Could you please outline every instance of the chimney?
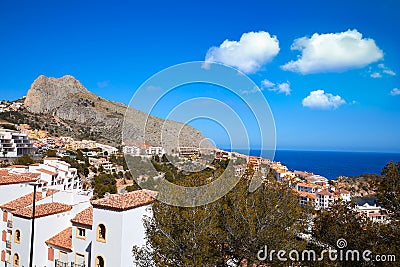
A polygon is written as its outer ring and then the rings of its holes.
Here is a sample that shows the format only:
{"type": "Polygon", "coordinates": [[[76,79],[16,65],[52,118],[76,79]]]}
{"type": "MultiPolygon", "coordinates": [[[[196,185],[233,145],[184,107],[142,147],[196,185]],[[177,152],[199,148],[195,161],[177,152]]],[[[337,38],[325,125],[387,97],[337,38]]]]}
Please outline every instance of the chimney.
{"type": "Polygon", "coordinates": [[[47,193],[47,188],[42,187],[42,199],[44,199],[46,197],[47,193]]]}

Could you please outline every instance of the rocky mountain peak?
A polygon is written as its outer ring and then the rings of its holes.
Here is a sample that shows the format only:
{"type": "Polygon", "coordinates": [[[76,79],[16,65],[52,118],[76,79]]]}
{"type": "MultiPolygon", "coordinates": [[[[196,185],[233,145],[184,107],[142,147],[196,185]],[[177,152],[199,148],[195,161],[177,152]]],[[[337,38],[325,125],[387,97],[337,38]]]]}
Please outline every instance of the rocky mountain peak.
{"type": "Polygon", "coordinates": [[[66,75],[59,78],[47,77],[41,74],[32,84],[27,94],[25,101],[25,105],[29,111],[35,113],[39,113],[45,111],[51,111],[52,109],[60,104],[60,101],[65,101],[71,94],[84,93],[88,92],[86,88],[76,79],[70,75],[66,75]]]}
{"type": "MultiPolygon", "coordinates": [[[[130,108],[123,104],[106,100],[90,92],[76,79],[70,75],[66,75],[60,78],[47,77],[41,74],[32,84],[25,98],[25,108],[34,116],[45,116],[64,120],[72,132],[76,131],[80,132],[79,137],[83,139],[93,138],[110,144],[117,145],[121,144],[122,127],[123,123],[130,126],[129,131],[124,132],[124,136],[128,137],[131,141],[144,140],[143,131],[143,122],[148,122],[148,127],[145,139],[150,144],[157,146],[162,145],[161,138],[162,128],[164,124],[164,120],[156,117],[150,116],[136,109],[130,108]],[[124,118],[128,108],[130,117],[124,118]]],[[[205,137],[197,130],[190,126],[177,122],[169,121],[170,129],[165,135],[165,139],[174,140],[179,136],[179,143],[182,146],[198,146],[205,137]]],[[[173,143],[167,146],[172,147],[173,143]]]]}

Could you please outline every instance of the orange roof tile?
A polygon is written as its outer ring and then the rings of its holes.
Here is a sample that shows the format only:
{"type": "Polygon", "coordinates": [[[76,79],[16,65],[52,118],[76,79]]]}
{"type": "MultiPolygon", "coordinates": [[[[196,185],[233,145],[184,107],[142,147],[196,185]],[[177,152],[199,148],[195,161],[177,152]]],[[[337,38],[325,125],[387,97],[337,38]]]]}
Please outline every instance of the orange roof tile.
{"type": "Polygon", "coordinates": [[[315,188],[319,187],[319,186],[315,184],[307,183],[305,183],[301,182],[296,185],[309,188],[315,188]]]}
{"type": "Polygon", "coordinates": [[[306,192],[295,190],[294,190],[299,196],[306,197],[310,199],[316,199],[316,196],[313,194],[306,192]]]}
{"type": "Polygon", "coordinates": [[[4,185],[15,184],[24,183],[35,182],[40,175],[38,174],[28,173],[18,174],[6,172],[2,171],[4,172],[0,173],[0,185],[4,185]]]}
{"type": "Polygon", "coordinates": [[[119,194],[113,194],[107,197],[101,199],[95,200],[91,202],[94,208],[102,208],[114,210],[127,210],[147,205],[153,202],[156,196],[156,192],[148,190],[138,190],[133,192],[117,195],[119,194]]]}
{"type": "Polygon", "coordinates": [[[92,226],[93,222],[93,208],[92,206],[82,211],[75,216],[71,221],[73,223],[89,226],[92,226]]]}
{"type": "Polygon", "coordinates": [[[317,193],[318,195],[327,196],[332,196],[333,194],[327,190],[325,190],[327,189],[323,190],[317,193]]]}
{"type": "Polygon", "coordinates": [[[42,169],[37,169],[36,171],[47,174],[54,176],[52,175],[58,175],[56,174],[58,173],[54,172],[44,169],[40,168],[42,169]]]}
{"type": "Polygon", "coordinates": [[[44,158],[44,160],[58,160],[61,158],[55,157],[48,157],[44,158]]]}
{"type": "MultiPolygon", "coordinates": [[[[33,200],[33,192],[31,193],[23,196],[7,203],[3,204],[0,208],[6,209],[12,211],[26,207],[32,204],[33,200]]],[[[58,192],[59,192],[59,190],[49,189],[46,192],[46,197],[48,197],[58,192]]],[[[42,192],[36,192],[36,201],[38,201],[42,199],[42,192]]]]}
{"type": "Polygon", "coordinates": [[[68,227],[56,235],[52,237],[46,241],[44,242],[48,245],[51,245],[59,247],[64,249],[71,250],[72,250],[72,227],[68,227]]]}
{"type": "MultiPolygon", "coordinates": [[[[72,206],[70,205],[65,204],[56,202],[52,202],[52,203],[41,204],[36,206],[35,209],[35,218],[45,217],[48,216],[60,213],[66,212],[72,209],[72,206]]],[[[31,219],[32,217],[32,207],[27,207],[15,211],[12,213],[16,216],[22,217],[24,218],[31,219]]]]}

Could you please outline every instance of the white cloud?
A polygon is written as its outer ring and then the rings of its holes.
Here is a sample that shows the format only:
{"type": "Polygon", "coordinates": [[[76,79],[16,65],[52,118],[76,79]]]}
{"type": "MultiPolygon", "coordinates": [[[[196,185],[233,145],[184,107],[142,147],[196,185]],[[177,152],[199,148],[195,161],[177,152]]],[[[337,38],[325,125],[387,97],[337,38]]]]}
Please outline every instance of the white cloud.
{"type": "Polygon", "coordinates": [[[270,88],[275,86],[275,83],[272,82],[266,79],[263,79],[261,83],[262,87],[266,88],[270,88]]]}
{"type": "Polygon", "coordinates": [[[307,97],[302,100],[302,105],[305,107],[313,108],[318,109],[335,109],[344,104],[347,102],[338,95],[334,95],[329,93],[325,93],[325,91],[323,90],[318,90],[310,92],[310,93],[307,97]]]}
{"type": "Polygon", "coordinates": [[[374,72],[369,75],[373,78],[380,78],[383,76],[378,72],[374,72]]]}
{"type": "Polygon", "coordinates": [[[384,74],[392,76],[396,76],[396,73],[394,71],[387,67],[382,63],[381,63],[377,65],[378,69],[373,71],[372,70],[371,66],[368,71],[369,72],[371,77],[374,78],[382,78],[384,74]]]}
{"type": "Polygon", "coordinates": [[[400,89],[396,88],[395,88],[390,91],[390,95],[395,96],[400,95],[400,89]]]}
{"type": "Polygon", "coordinates": [[[261,80],[261,89],[268,89],[269,91],[273,91],[279,93],[283,93],[286,95],[290,95],[291,91],[290,85],[289,81],[281,83],[276,84],[266,79],[265,78],[262,82],[261,80]]]}
{"type": "Polygon", "coordinates": [[[314,33],[311,38],[303,37],[295,40],[292,45],[291,49],[301,51],[301,56],[295,61],[291,61],[280,67],[284,70],[298,72],[305,74],[323,72],[339,72],[355,68],[360,68],[377,61],[383,58],[383,52],[378,48],[373,39],[367,38],[363,38],[361,33],[356,30],[349,30],[345,32],[322,34],[314,33]]]}
{"type": "MultiPolygon", "coordinates": [[[[279,52],[279,42],[276,36],[271,36],[268,32],[262,31],[257,32],[249,32],[242,35],[239,41],[234,41],[226,40],[218,47],[211,47],[208,51],[205,58],[205,62],[219,62],[237,68],[245,73],[255,73],[265,64],[271,61],[279,52]]],[[[206,68],[209,66],[205,65],[203,66],[206,68]]]]}
{"type": "Polygon", "coordinates": [[[387,69],[383,70],[384,73],[392,76],[395,76],[397,74],[395,72],[389,69],[387,69]]]}

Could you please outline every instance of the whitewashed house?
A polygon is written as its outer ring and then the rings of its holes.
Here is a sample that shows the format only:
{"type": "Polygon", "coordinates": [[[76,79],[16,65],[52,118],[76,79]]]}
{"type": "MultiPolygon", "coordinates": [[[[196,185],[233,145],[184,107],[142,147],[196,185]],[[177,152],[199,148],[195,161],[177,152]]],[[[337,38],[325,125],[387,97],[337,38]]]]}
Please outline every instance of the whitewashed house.
{"type": "Polygon", "coordinates": [[[48,248],[48,253],[47,266],[69,266],[72,264],[77,267],[93,267],[116,266],[126,267],[133,266],[132,249],[133,245],[141,246],[145,244],[145,231],[142,220],[145,215],[151,215],[150,205],[154,200],[154,192],[146,190],[140,190],[118,195],[110,195],[102,199],[96,200],[91,202],[92,206],[84,210],[71,219],[72,226],[66,227],[46,241],[48,248]]]}

